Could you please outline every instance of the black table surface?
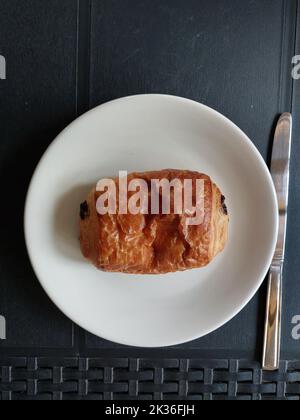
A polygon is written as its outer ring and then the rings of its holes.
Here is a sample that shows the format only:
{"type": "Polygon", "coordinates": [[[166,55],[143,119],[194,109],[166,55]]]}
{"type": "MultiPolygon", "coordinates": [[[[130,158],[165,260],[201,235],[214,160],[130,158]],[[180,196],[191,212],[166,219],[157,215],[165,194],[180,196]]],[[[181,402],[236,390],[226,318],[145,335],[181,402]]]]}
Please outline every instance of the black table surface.
{"type": "Polygon", "coordinates": [[[293,318],[300,313],[300,234],[300,190],[298,158],[300,151],[300,111],[296,100],[300,98],[300,81],[291,79],[292,57],[300,53],[300,3],[296,0],[58,0],[43,2],[36,0],[0,0],[0,54],[6,58],[7,80],[0,80],[0,169],[2,189],[0,259],[0,315],[6,319],[6,340],[0,340],[0,399],[45,397],[61,399],[70,397],[135,398],[141,397],[164,398],[168,396],[186,398],[190,395],[207,398],[221,396],[263,398],[265,394],[275,397],[300,397],[300,362],[300,341],[292,337],[293,318]],[[246,133],[269,164],[275,122],[281,112],[293,112],[294,126],[287,253],[284,276],[284,299],[281,374],[264,377],[274,387],[266,388],[260,370],[266,291],[265,285],[247,307],[230,323],[209,336],[178,347],[162,349],[141,349],[124,347],[95,337],[76,326],[57,309],[46,296],[33,273],[24,244],[23,225],[24,202],[29,182],[38,161],[55,136],[69,123],[88,109],[116,98],[139,93],[163,93],[187,97],[206,104],[227,116],[246,133]],[[56,366],[88,372],[92,365],[103,369],[102,381],[111,384],[112,388],[81,389],[75,374],[76,389],[39,387],[39,377],[34,377],[34,387],[28,385],[31,378],[29,372],[43,372],[53,385],[56,366]],[[191,376],[185,376],[186,389],[180,388],[179,376],[172,380],[178,387],[167,388],[159,372],[177,369],[180,374],[189,371],[189,365],[203,372],[204,388],[188,388],[191,376]],[[241,381],[241,372],[248,370],[252,374],[248,378],[257,388],[230,388],[230,372],[236,374],[232,383],[241,381]],[[148,388],[133,388],[130,379],[135,371],[139,382],[148,368],[154,372],[148,388]],[[225,390],[218,388],[204,376],[219,369],[226,371],[225,390]],[[127,387],[123,388],[110,377],[111,369],[124,370],[127,387]],[[11,372],[15,368],[28,372],[16,380],[11,372]],[[260,376],[256,383],[253,371],[260,376]],[[285,384],[283,388],[278,385],[280,381],[285,384]]]}

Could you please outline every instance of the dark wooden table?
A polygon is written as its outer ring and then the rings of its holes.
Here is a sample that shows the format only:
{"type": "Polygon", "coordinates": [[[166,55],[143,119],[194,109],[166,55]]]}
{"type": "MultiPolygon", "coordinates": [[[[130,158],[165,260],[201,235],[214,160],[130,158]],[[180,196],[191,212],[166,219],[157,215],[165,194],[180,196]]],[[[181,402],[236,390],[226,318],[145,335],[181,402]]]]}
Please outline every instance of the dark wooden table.
{"type": "Polygon", "coordinates": [[[0,80],[0,164],[2,203],[0,210],[1,224],[0,259],[0,335],[6,321],[6,340],[0,340],[0,399],[166,399],[281,398],[300,399],[300,339],[292,335],[294,317],[300,314],[300,210],[300,174],[298,165],[300,125],[300,81],[291,79],[292,57],[300,53],[300,2],[295,0],[52,0],[45,2],[37,0],[0,0],[0,53],[6,60],[6,80],[0,80]],[[295,120],[291,184],[287,258],[285,268],[282,364],[279,373],[262,373],[260,364],[265,304],[264,286],[243,312],[222,329],[200,340],[174,348],[152,350],[127,348],[96,338],[77,327],[55,308],[43,292],[30,266],[23,239],[23,215],[24,201],[29,181],[39,158],[54,138],[66,125],[88,109],[112,99],[137,93],[164,93],[182,96],[207,104],[224,114],[244,130],[268,162],[275,121],[281,112],[292,111],[295,120]]]}

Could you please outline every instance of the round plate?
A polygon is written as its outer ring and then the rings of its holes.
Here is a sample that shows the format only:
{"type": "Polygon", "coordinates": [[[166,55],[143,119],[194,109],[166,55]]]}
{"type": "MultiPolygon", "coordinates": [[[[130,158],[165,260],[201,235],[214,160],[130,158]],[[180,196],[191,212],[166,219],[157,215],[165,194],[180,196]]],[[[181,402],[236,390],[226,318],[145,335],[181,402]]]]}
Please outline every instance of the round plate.
{"type": "Polygon", "coordinates": [[[37,168],[29,189],[25,213],[25,233],[27,246],[33,267],[44,289],[55,304],[73,321],[92,333],[117,343],[145,347],[154,347],[174,345],[192,340],[210,333],[230,320],[245,306],[257,291],[267,272],[274,252],[278,226],[277,203],[271,176],[260,154],[244,133],[226,118],[208,107],[186,99],[161,95],[140,95],[113,101],[88,112],[65,129],[48,149],[37,168]],[[220,187],[226,198],[230,216],[229,240],[225,250],[207,268],[168,275],[147,276],[99,272],[82,257],[79,245],[79,206],[91,188],[100,178],[118,175],[118,170],[137,171],[158,170],[166,168],[187,169],[207,173],[220,187]]]}

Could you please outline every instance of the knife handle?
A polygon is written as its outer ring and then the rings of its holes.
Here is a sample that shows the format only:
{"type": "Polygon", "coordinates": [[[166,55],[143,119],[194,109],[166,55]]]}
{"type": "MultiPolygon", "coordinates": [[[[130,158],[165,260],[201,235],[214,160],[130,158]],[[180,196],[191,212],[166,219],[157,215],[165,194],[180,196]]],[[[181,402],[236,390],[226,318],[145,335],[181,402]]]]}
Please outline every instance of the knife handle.
{"type": "Polygon", "coordinates": [[[274,371],[279,369],[281,340],[281,324],[282,302],[282,263],[277,265],[272,265],[270,270],[268,282],[267,308],[265,326],[264,344],[263,357],[263,370],[270,371],[274,371]]]}

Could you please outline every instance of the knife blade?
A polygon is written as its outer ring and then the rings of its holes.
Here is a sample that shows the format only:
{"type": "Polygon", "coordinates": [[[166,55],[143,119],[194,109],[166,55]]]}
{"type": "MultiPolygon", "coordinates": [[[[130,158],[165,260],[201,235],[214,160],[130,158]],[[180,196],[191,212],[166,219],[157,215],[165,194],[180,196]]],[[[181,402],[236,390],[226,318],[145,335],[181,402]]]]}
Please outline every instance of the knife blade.
{"type": "Polygon", "coordinates": [[[282,278],[285,253],[289,188],[290,159],[291,155],[292,129],[292,115],[287,112],[281,115],[276,128],[273,147],[271,167],[271,172],[277,196],[279,212],[279,223],[278,236],[274,255],[269,274],[266,315],[263,356],[263,369],[270,371],[278,370],[280,361],[281,331],[282,291],[282,278]]]}
{"type": "Polygon", "coordinates": [[[273,261],[284,261],[286,236],[288,199],[289,195],[289,184],[290,162],[291,151],[292,129],[292,118],[291,114],[285,113],[280,118],[275,133],[271,166],[271,172],[277,195],[279,211],[279,230],[277,243],[273,261]]]}

